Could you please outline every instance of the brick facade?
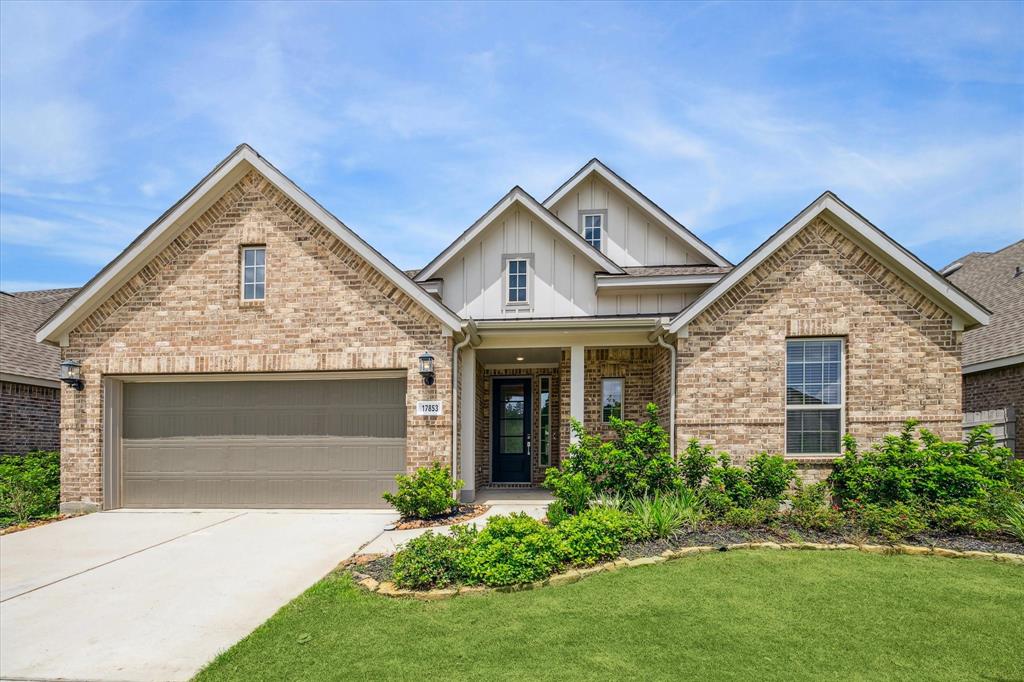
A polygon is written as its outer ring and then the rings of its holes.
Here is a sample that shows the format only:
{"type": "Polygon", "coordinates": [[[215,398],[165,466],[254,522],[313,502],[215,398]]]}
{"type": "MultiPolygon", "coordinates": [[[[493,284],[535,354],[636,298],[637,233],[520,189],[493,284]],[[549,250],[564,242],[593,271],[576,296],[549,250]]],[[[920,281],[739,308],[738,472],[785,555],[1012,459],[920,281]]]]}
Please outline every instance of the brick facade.
{"type": "Polygon", "coordinates": [[[846,340],[845,429],[865,445],[899,429],[901,422],[912,416],[945,439],[959,439],[961,417],[960,332],[954,331],[952,318],[843,235],[821,217],[800,232],[694,320],[677,342],[677,438],[680,446],[693,436],[733,455],[738,463],[761,451],[783,453],[785,446],[785,342],[790,337],[839,336],[846,340]]]}
{"type": "Polygon", "coordinates": [[[81,361],[85,390],[62,389],[62,503],[98,504],[102,501],[101,476],[102,379],[105,375],[317,371],[400,369],[408,371],[407,469],[411,470],[434,461],[449,463],[451,432],[451,337],[443,335],[443,325],[255,171],[248,173],[73,331],[63,356],[81,361]],[[260,303],[240,302],[240,247],[249,244],[266,244],[266,300],[260,303]],[[436,383],[426,388],[418,374],[416,357],[426,349],[435,356],[436,383]],[[443,417],[415,417],[416,400],[444,400],[443,417]]]}
{"type": "Polygon", "coordinates": [[[964,412],[971,412],[1001,409],[1007,407],[1014,407],[1016,415],[1015,430],[1016,437],[1015,446],[1015,454],[1019,457],[1024,457],[1024,364],[1016,365],[963,375],[964,412]]]}
{"type": "Polygon", "coordinates": [[[20,454],[34,450],[58,450],[60,446],[60,393],[58,388],[8,382],[0,382],[0,454],[20,454]]]}

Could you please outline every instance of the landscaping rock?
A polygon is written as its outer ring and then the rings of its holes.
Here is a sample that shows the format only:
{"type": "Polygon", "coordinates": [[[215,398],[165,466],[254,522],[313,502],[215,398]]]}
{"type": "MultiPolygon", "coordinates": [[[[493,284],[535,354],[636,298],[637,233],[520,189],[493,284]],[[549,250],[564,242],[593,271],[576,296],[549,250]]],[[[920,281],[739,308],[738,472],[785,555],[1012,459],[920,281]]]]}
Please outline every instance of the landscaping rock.
{"type": "Polygon", "coordinates": [[[995,553],[993,558],[997,561],[1024,565],[1024,555],[1009,553],[995,553]]]}
{"type": "Polygon", "coordinates": [[[733,550],[750,549],[753,543],[737,543],[727,546],[723,549],[733,550]]]}
{"type": "Polygon", "coordinates": [[[609,572],[617,570],[622,567],[617,561],[610,561],[600,565],[604,570],[609,572]]]}
{"type": "Polygon", "coordinates": [[[358,581],[358,584],[369,591],[373,592],[377,590],[380,584],[379,582],[371,577],[368,576],[358,581]]]}
{"type": "Polygon", "coordinates": [[[571,570],[560,574],[555,574],[548,579],[548,584],[553,586],[558,585],[562,585],[574,583],[580,580],[581,577],[579,571],[575,570],[571,570]]]}
{"type": "Polygon", "coordinates": [[[656,564],[666,561],[665,557],[659,556],[654,557],[645,557],[631,560],[628,564],[632,567],[656,564]]]}
{"type": "Polygon", "coordinates": [[[995,560],[995,554],[988,552],[968,550],[961,553],[964,557],[971,558],[986,560],[995,560]]]}
{"type": "Polygon", "coordinates": [[[858,549],[863,552],[875,554],[891,554],[892,550],[890,547],[882,545],[876,545],[866,544],[860,546],[858,549]]]}
{"type": "Polygon", "coordinates": [[[377,593],[385,596],[392,597],[402,596],[406,591],[399,588],[391,581],[385,581],[387,582],[380,583],[377,590],[377,593]]]}
{"type": "Polygon", "coordinates": [[[757,543],[749,543],[749,548],[754,549],[759,549],[780,550],[782,549],[781,545],[777,543],[773,542],[761,542],[757,543]]]}
{"type": "Polygon", "coordinates": [[[603,572],[604,569],[600,566],[595,566],[586,568],[578,569],[581,578],[582,578],[598,573],[603,572]]]}
{"type": "Polygon", "coordinates": [[[620,568],[629,566],[631,562],[627,559],[622,558],[618,559],[614,562],[620,568]]]}
{"type": "Polygon", "coordinates": [[[800,549],[806,543],[798,542],[787,542],[785,543],[780,543],[780,546],[785,549],[800,549]]]}
{"type": "Polygon", "coordinates": [[[932,552],[931,548],[922,546],[901,544],[895,547],[903,554],[908,555],[930,555],[932,552]]]}
{"type": "Polygon", "coordinates": [[[932,551],[933,555],[949,558],[963,558],[964,554],[956,550],[946,549],[948,548],[935,547],[932,551]]]}
{"type": "Polygon", "coordinates": [[[681,548],[675,551],[675,557],[678,558],[698,554],[708,550],[710,548],[698,547],[689,547],[681,548]]]}
{"type": "Polygon", "coordinates": [[[459,588],[458,593],[459,596],[466,596],[481,595],[491,592],[489,587],[477,585],[470,586],[463,586],[459,588]]]}
{"type": "Polygon", "coordinates": [[[415,598],[424,601],[436,601],[450,598],[456,595],[458,590],[454,588],[440,588],[422,592],[418,591],[414,593],[415,598]]]}
{"type": "Polygon", "coordinates": [[[833,545],[833,549],[838,550],[858,550],[859,546],[854,544],[848,543],[840,543],[833,545]]]}

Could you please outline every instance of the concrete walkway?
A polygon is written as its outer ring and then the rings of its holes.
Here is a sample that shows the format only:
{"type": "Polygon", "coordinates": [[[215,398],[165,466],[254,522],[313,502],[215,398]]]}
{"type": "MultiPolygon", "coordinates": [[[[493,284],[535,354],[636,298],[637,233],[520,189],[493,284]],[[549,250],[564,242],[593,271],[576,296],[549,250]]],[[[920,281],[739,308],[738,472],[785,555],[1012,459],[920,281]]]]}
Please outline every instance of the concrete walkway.
{"type": "MultiPolygon", "coordinates": [[[[554,499],[546,490],[532,488],[527,489],[512,489],[482,490],[475,501],[476,504],[492,505],[490,509],[482,515],[456,525],[466,525],[475,524],[482,528],[490,516],[520,512],[524,512],[539,520],[545,516],[548,504],[554,499]]],[[[356,554],[390,554],[412,539],[429,531],[437,533],[447,533],[452,526],[402,530],[388,530],[360,549],[356,554]]]]}
{"type": "Polygon", "coordinates": [[[91,514],[0,537],[0,678],[43,680],[187,680],[221,651],[231,646],[397,519],[395,513],[370,511],[210,511],[120,511],[91,514]]]}

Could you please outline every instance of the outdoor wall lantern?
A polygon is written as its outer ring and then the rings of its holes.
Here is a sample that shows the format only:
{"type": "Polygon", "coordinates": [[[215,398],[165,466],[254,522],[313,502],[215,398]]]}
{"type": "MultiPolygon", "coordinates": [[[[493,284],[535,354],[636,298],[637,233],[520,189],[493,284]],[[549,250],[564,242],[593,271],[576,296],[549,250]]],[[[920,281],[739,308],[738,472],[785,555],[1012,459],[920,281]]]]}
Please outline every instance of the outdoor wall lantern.
{"type": "Polygon", "coordinates": [[[77,390],[82,390],[84,387],[84,383],[81,377],[81,365],[79,362],[69,359],[60,363],[60,380],[77,390]]]}
{"type": "Polygon", "coordinates": [[[419,372],[423,379],[425,385],[429,386],[434,384],[435,375],[434,368],[434,358],[430,353],[425,351],[418,359],[419,363],[419,372]]]}

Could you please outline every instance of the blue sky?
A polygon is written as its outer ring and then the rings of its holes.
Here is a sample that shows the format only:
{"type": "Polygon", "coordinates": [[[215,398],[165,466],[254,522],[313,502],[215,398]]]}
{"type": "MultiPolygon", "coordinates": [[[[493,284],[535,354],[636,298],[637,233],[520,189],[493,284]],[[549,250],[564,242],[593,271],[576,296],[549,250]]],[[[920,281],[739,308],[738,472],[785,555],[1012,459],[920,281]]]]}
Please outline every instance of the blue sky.
{"type": "Polygon", "coordinates": [[[995,249],[1024,236],[1024,3],[776,4],[253,4],[23,4],[5,2],[0,10],[0,285],[7,291],[83,284],[241,141],[249,143],[402,268],[420,267],[516,183],[542,199],[588,159],[598,156],[735,263],[828,187],[932,265],[939,266],[967,251],[995,249]]]}

